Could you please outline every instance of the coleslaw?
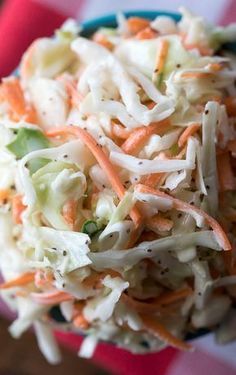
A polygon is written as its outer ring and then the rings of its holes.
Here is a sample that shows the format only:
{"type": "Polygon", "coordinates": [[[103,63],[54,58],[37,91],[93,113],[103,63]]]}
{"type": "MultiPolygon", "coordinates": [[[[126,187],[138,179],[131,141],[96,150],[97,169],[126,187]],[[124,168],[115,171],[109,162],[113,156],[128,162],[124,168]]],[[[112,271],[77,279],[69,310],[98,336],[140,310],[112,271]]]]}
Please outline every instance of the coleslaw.
{"type": "Polygon", "coordinates": [[[1,296],[18,315],[9,329],[16,339],[29,327],[34,326],[40,348],[50,363],[59,363],[60,355],[52,329],[69,330],[86,336],[80,351],[80,356],[91,357],[99,340],[109,341],[136,353],[156,352],[169,345],[189,352],[194,348],[184,338],[200,329],[216,330],[218,343],[236,339],[231,327],[235,319],[236,277],[235,239],[236,207],[235,195],[236,115],[236,58],[224,49],[224,43],[236,40],[236,24],[216,28],[181,7],[182,19],[177,23],[167,16],[159,16],[153,21],[135,17],[126,18],[119,13],[116,28],[101,27],[89,39],[82,37],[75,21],[69,20],[55,34],[54,38],[42,38],[33,42],[22,58],[18,75],[4,78],[0,86],[0,241],[0,269],[5,281],[0,286],[1,296]]]}

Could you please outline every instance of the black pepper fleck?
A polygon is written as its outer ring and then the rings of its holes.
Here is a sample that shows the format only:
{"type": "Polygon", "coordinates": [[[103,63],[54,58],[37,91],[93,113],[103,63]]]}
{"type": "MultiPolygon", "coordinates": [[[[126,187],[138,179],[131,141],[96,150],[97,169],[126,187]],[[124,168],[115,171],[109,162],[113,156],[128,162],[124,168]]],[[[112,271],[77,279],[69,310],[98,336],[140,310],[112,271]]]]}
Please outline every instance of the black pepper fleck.
{"type": "Polygon", "coordinates": [[[66,256],[67,255],[67,251],[65,249],[63,252],[63,256],[66,256]]]}
{"type": "Polygon", "coordinates": [[[142,165],[144,163],[141,161],[137,163],[139,164],[137,165],[142,165]]]}
{"type": "Polygon", "coordinates": [[[209,110],[205,110],[205,114],[206,116],[209,112],[209,110]]]}
{"type": "Polygon", "coordinates": [[[180,68],[181,66],[181,64],[176,64],[176,68],[180,68]]]}
{"type": "Polygon", "coordinates": [[[152,251],[153,250],[149,248],[148,247],[147,252],[151,253],[152,251]]]}

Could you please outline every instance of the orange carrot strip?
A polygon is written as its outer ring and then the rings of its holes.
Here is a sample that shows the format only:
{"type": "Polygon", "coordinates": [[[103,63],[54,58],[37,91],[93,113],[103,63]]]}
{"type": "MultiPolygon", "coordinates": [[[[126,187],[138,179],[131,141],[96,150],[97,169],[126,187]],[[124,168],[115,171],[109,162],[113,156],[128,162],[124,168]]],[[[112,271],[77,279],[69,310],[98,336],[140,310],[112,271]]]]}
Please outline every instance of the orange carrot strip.
{"type": "Polygon", "coordinates": [[[90,325],[88,321],[86,319],[82,313],[80,313],[73,319],[73,323],[75,327],[86,330],[87,329],[88,329],[90,325]]]}
{"type": "Polygon", "coordinates": [[[139,40],[143,40],[156,38],[158,34],[157,33],[157,32],[153,30],[149,27],[149,26],[145,28],[140,31],[136,34],[135,38],[139,40]]]}
{"type": "Polygon", "coordinates": [[[229,152],[224,152],[218,155],[217,156],[217,164],[218,178],[219,182],[220,192],[226,191],[230,191],[235,190],[236,186],[234,174],[232,168],[230,161],[230,156],[229,152]]]}
{"type": "Polygon", "coordinates": [[[224,99],[224,104],[225,104],[228,115],[234,117],[236,116],[236,96],[232,97],[230,96],[224,99]]]}
{"type": "Polygon", "coordinates": [[[31,272],[27,272],[19,276],[14,279],[9,281],[2,284],[0,284],[0,289],[6,289],[23,286],[28,284],[34,281],[35,273],[31,272]]]}
{"type": "Polygon", "coordinates": [[[62,209],[62,215],[64,219],[69,225],[73,230],[75,222],[76,221],[77,213],[77,202],[73,199],[69,199],[64,205],[62,209]]]}
{"type": "Polygon", "coordinates": [[[177,302],[178,301],[191,295],[192,293],[192,289],[188,287],[164,293],[162,293],[157,299],[156,297],[155,303],[164,306],[162,305],[166,305],[177,302]]]}
{"type": "Polygon", "coordinates": [[[130,154],[134,154],[140,148],[141,148],[144,143],[148,140],[150,136],[156,133],[163,133],[170,125],[169,121],[168,120],[164,120],[162,121],[153,123],[148,126],[145,126],[138,128],[130,134],[129,138],[124,142],[121,148],[122,148],[124,152],[130,154]]]}
{"type": "Polygon", "coordinates": [[[21,216],[24,211],[26,208],[26,207],[22,202],[22,198],[24,197],[20,194],[16,194],[16,195],[12,197],[12,217],[15,224],[21,224],[22,222],[21,216]]]}
{"type": "Polygon", "coordinates": [[[188,138],[197,132],[200,128],[200,124],[196,123],[187,127],[183,132],[179,138],[178,142],[178,146],[181,147],[185,144],[187,143],[188,138]]]}
{"type": "MultiPolygon", "coordinates": [[[[47,136],[53,136],[51,135],[57,136],[62,134],[75,135],[84,142],[96,159],[102,168],[106,173],[108,177],[113,188],[117,194],[120,199],[122,199],[125,193],[125,189],[114,167],[107,156],[101,148],[97,143],[95,139],[86,131],[78,127],[69,126],[62,128],[53,130],[46,133],[47,136]]],[[[130,213],[130,215],[136,226],[140,225],[142,221],[141,215],[136,207],[133,207],[130,213]]]]}
{"type": "Polygon", "coordinates": [[[156,187],[159,182],[160,182],[162,178],[165,174],[166,173],[151,173],[153,174],[146,175],[142,180],[142,184],[147,185],[145,186],[156,187]]]}
{"type": "Polygon", "coordinates": [[[120,277],[120,274],[113,270],[109,269],[104,272],[96,273],[98,272],[94,273],[91,274],[83,280],[83,286],[87,287],[88,288],[96,288],[94,289],[100,288],[102,287],[102,283],[101,283],[104,278],[109,275],[114,278],[115,277],[120,277]]]}
{"type": "Polygon", "coordinates": [[[200,79],[204,78],[203,79],[211,77],[213,73],[209,72],[205,71],[207,72],[196,72],[190,71],[192,72],[185,72],[181,74],[182,79],[183,78],[188,78],[186,79],[193,78],[200,79]]]}
{"type": "Polygon", "coordinates": [[[162,73],[164,68],[165,62],[168,52],[169,47],[169,43],[168,40],[164,39],[161,39],[160,42],[160,48],[158,52],[156,67],[155,66],[154,73],[156,74],[160,74],[162,73]]]}
{"type": "Polygon", "coordinates": [[[42,269],[38,269],[35,273],[34,281],[37,288],[43,288],[48,287],[46,288],[52,287],[53,280],[53,276],[52,272],[48,270],[44,271],[42,269]]]}
{"type": "Polygon", "coordinates": [[[8,199],[10,195],[10,193],[8,189],[1,189],[0,192],[0,201],[3,202],[3,201],[8,199]]]}
{"type": "Polygon", "coordinates": [[[144,314],[140,314],[140,316],[142,320],[144,329],[152,335],[163,341],[169,345],[173,347],[177,348],[181,350],[190,351],[194,348],[188,343],[186,343],[173,335],[158,321],[156,317],[151,316],[144,314]]]}
{"type": "Polygon", "coordinates": [[[154,313],[166,306],[179,301],[191,295],[192,293],[192,289],[190,288],[185,288],[177,290],[174,291],[164,292],[158,297],[151,300],[150,302],[140,301],[133,298],[124,293],[123,292],[122,298],[124,302],[132,308],[139,313],[154,313]]]}
{"type": "Polygon", "coordinates": [[[156,189],[151,188],[144,185],[138,184],[135,188],[138,192],[150,194],[169,199],[172,203],[174,208],[180,211],[189,213],[189,211],[193,211],[202,216],[205,220],[208,225],[212,228],[221,244],[224,250],[230,250],[233,248],[232,247],[225,232],[224,231],[217,221],[205,212],[202,210],[196,207],[169,195],[156,189]]]}
{"type": "Polygon", "coordinates": [[[93,41],[101,45],[109,50],[112,50],[113,48],[113,44],[108,40],[106,36],[99,32],[96,32],[93,36],[93,41]]]}
{"type": "Polygon", "coordinates": [[[8,103],[10,107],[10,112],[14,121],[18,121],[23,115],[25,120],[25,121],[34,122],[36,122],[36,113],[34,109],[26,102],[22,88],[21,88],[19,79],[15,77],[11,77],[10,79],[7,79],[2,82],[1,87],[1,95],[8,103]]]}
{"type": "Polygon", "coordinates": [[[19,79],[15,77],[12,77],[9,79],[4,80],[1,86],[2,90],[2,93],[5,99],[8,103],[12,110],[13,111],[17,113],[19,115],[23,115],[25,112],[25,101],[23,92],[20,85],[19,79]]]}
{"type": "Polygon", "coordinates": [[[67,74],[63,74],[59,76],[58,75],[57,80],[62,82],[65,86],[69,99],[69,103],[73,108],[73,106],[78,107],[81,102],[83,98],[82,96],[77,89],[76,85],[76,81],[71,77],[67,74]]]}
{"type": "Polygon", "coordinates": [[[165,218],[159,213],[151,217],[149,217],[146,221],[146,226],[150,229],[152,230],[167,231],[171,230],[173,226],[173,221],[169,219],[165,218]]]}
{"type": "Polygon", "coordinates": [[[133,130],[129,130],[127,129],[123,126],[119,124],[113,122],[112,125],[112,133],[117,137],[122,139],[126,139],[132,134],[133,130]]]}
{"type": "Polygon", "coordinates": [[[209,64],[209,69],[214,72],[218,72],[224,69],[223,65],[219,63],[213,63],[209,64]]]}
{"type": "Polygon", "coordinates": [[[127,21],[127,25],[129,30],[132,34],[136,34],[142,30],[149,26],[150,22],[146,19],[139,17],[130,17],[127,21]]]}
{"type": "Polygon", "coordinates": [[[52,291],[54,292],[42,293],[31,293],[31,296],[33,300],[41,304],[46,305],[57,304],[63,302],[74,300],[74,297],[68,293],[61,291],[52,291]]]}

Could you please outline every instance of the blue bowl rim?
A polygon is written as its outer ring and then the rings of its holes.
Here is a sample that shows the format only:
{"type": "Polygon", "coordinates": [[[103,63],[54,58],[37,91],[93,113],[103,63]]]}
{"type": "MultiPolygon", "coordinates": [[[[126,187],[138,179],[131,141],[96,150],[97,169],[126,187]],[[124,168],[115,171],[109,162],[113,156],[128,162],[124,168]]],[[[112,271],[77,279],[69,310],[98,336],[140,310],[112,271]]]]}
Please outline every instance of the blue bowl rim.
{"type": "MultiPolygon", "coordinates": [[[[82,35],[86,36],[90,35],[100,27],[114,27],[117,25],[116,18],[116,14],[118,13],[111,13],[106,15],[97,17],[87,21],[81,23],[82,29],[83,27],[82,34],[82,35]]],[[[174,20],[178,22],[181,18],[180,14],[176,12],[172,12],[159,10],[141,10],[133,11],[132,10],[128,11],[122,12],[125,16],[129,18],[134,16],[146,18],[152,20],[156,18],[158,16],[168,16],[172,18],[174,20]]]]}

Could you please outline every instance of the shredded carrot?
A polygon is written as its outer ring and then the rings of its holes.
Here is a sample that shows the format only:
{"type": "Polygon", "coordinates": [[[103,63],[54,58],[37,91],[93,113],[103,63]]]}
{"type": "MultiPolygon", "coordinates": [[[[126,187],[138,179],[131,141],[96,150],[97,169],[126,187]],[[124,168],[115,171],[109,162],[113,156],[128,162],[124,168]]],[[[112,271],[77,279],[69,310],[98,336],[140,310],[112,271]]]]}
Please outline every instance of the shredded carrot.
{"type": "Polygon", "coordinates": [[[128,243],[126,247],[128,249],[133,247],[138,240],[142,232],[144,226],[142,222],[141,224],[134,229],[130,235],[130,238],[128,243]]]}
{"type": "Polygon", "coordinates": [[[88,329],[90,325],[88,321],[86,319],[82,313],[78,314],[73,320],[73,323],[76,328],[84,329],[84,330],[88,329]]]}
{"type": "Polygon", "coordinates": [[[157,133],[162,134],[170,125],[170,124],[169,120],[164,120],[162,121],[153,123],[148,126],[144,126],[136,129],[130,135],[124,143],[123,142],[122,148],[124,152],[129,154],[133,154],[139,150],[142,146],[150,137],[152,135],[157,133]]]}
{"type": "Polygon", "coordinates": [[[50,305],[57,304],[63,302],[74,300],[74,297],[68,293],[61,291],[57,291],[57,290],[52,292],[38,293],[31,293],[31,295],[32,299],[41,304],[46,305],[50,305]]]}
{"type": "Polygon", "coordinates": [[[10,113],[12,114],[13,120],[18,121],[24,116],[25,121],[34,122],[36,121],[36,114],[33,108],[28,104],[27,104],[25,100],[23,91],[21,87],[19,79],[15,77],[11,77],[10,79],[7,79],[2,82],[1,87],[1,94],[8,103],[10,108],[10,113]]]}
{"type": "Polygon", "coordinates": [[[32,282],[34,282],[35,273],[31,272],[28,272],[21,275],[10,281],[6,282],[2,284],[0,284],[0,289],[7,289],[17,287],[24,286],[32,282]]]}
{"type": "Polygon", "coordinates": [[[145,229],[141,234],[139,238],[139,241],[140,243],[146,241],[152,241],[157,239],[158,237],[158,236],[155,232],[151,231],[147,231],[145,229]]]}
{"type": "Polygon", "coordinates": [[[154,189],[141,184],[137,184],[135,188],[138,192],[150,194],[169,199],[172,203],[174,208],[180,211],[189,213],[189,211],[193,211],[203,217],[208,225],[212,228],[216,235],[218,239],[219,239],[224,250],[230,250],[233,248],[232,247],[225,232],[224,231],[217,221],[202,210],[193,205],[187,203],[171,196],[171,195],[165,193],[158,190],[159,189],[154,189]]]}
{"type": "Polygon", "coordinates": [[[229,116],[234,117],[236,116],[236,96],[230,97],[232,96],[228,96],[228,97],[224,99],[224,103],[226,107],[227,112],[229,116]]]}
{"type": "Polygon", "coordinates": [[[8,103],[12,110],[16,112],[19,115],[23,115],[25,112],[25,101],[24,96],[20,83],[19,79],[15,77],[10,77],[12,78],[3,81],[2,86],[2,95],[3,93],[5,99],[8,103]]]}
{"type": "Polygon", "coordinates": [[[229,152],[224,152],[222,153],[217,155],[217,164],[218,178],[219,182],[220,192],[227,191],[231,191],[236,189],[236,184],[235,179],[230,160],[230,156],[229,152]]]}
{"type": "Polygon", "coordinates": [[[101,45],[109,50],[112,50],[113,49],[113,45],[108,39],[106,36],[99,32],[96,32],[93,36],[93,41],[101,45]]]}
{"type": "Polygon", "coordinates": [[[149,101],[145,104],[148,109],[153,109],[157,103],[153,101],[149,101]]]}
{"type": "Polygon", "coordinates": [[[131,297],[124,293],[123,292],[122,298],[125,303],[139,313],[154,313],[173,303],[175,303],[191,295],[192,293],[192,289],[188,287],[186,288],[185,288],[173,291],[163,292],[160,296],[149,301],[150,302],[137,300],[131,297]]]}
{"type": "Polygon", "coordinates": [[[172,229],[173,225],[173,221],[164,217],[159,213],[151,217],[149,217],[146,221],[146,225],[149,229],[154,230],[165,231],[169,231],[172,229]]]}
{"type": "Polygon", "coordinates": [[[212,77],[212,75],[213,73],[207,71],[205,72],[200,72],[188,71],[190,72],[185,72],[181,74],[182,79],[183,78],[192,79],[190,78],[203,79],[212,77]]]}
{"type": "Polygon", "coordinates": [[[63,73],[63,74],[57,77],[58,78],[56,79],[64,84],[68,95],[69,101],[69,105],[72,107],[79,107],[80,104],[83,99],[83,97],[79,92],[77,89],[76,81],[68,74],[63,73]]]}
{"type": "Polygon", "coordinates": [[[176,348],[181,349],[179,350],[191,351],[193,350],[192,346],[188,343],[186,343],[180,339],[176,337],[170,332],[160,323],[156,317],[144,314],[140,314],[141,320],[142,320],[144,329],[152,335],[163,341],[169,345],[176,348]]]}
{"type": "Polygon", "coordinates": [[[111,269],[109,269],[107,270],[99,273],[95,272],[91,273],[89,276],[84,279],[82,283],[84,287],[98,289],[102,287],[102,281],[105,277],[109,275],[114,278],[116,277],[120,277],[120,273],[117,272],[111,269]]]}
{"type": "Polygon", "coordinates": [[[224,68],[222,64],[218,63],[213,63],[209,64],[209,69],[212,71],[217,73],[218,72],[222,70],[224,69],[222,68],[224,68]]]}
{"type": "Polygon", "coordinates": [[[62,214],[64,219],[67,223],[72,229],[73,231],[77,215],[77,202],[73,199],[69,199],[64,205],[62,209],[62,214]]]}
{"type": "Polygon", "coordinates": [[[22,198],[24,197],[20,194],[16,194],[16,195],[12,197],[12,217],[15,224],[21,224],[22,222],[21,216],[24,211],[26,208],[26,207],[22,202],[22,198]]]}
{"type": "Polygon", "coordinates": [[[133,130],[129,130],[127,129],[123,126],[119,124],[113,122],[112,125],[112,132],[114,135],[115,136],[121,139],[126,139],[132,134],[133,130]]]}
{"type": "Polygon", "coordinates": [[[232,140],[230,141],[229,141],[227,145],[227,149],[233,153],[236,154],[236,140],[232,140]]]}
{"type": "Polygon", "coordinates": [[[10,191],[7,189],[1,189],[0,192],[0,202],[2,203],[6,201],[6,199],[7,201],[10,195],[10,191]]]}
{"type": "Polygon", "coordinates": [[[201,127],[199,123],[196,123],[191,125],[186,128],[185,129],[179,138],[178,142],[178,146],[181,147],[187,143],[189,137],[196,133],[200,128],[201,127]]]}
{"type": "MultiPolygon", "coordinates": [[[[120,199],[122,199],[125,193],[125,189],[114,167],[107,156],[96,141],[88,132],[81,128],[72,126],[67,126],[69,127],[65,127],[46,132],[46,135],[50,137],[52,136],[67,135],[74,135],[81,139],[86,145],[92,153],[104,171],[106,172],[112,186],[115,191],[120,199]]],[[[130,215],[137,228],[141,224],[142,220],[141,215],[136,207],[133,207],[130,213],[130,215]]]]}
{"type": "Polygon", "coordinates": [[[165,174],[166,173],[153,173],[148,175],[147,175],[143,177],[142,182],[142,184],[147,185],[145,186],[156,187],[158,185],[165,174]]]}
{"type": "Polygon", "coordinates": [[[160,47],[158,51],[157,58],[157,60],[156,65],[154,70],[154,74],[160,74],[163,72],[166,58],[168,53],[169,45],[169,44],[168,40],[164,39],[161,39],[160,42],[160,47]]]}
{"type": "Polygon", "coordinates": [[[188,287],[164,293],[163,293],[156,299],[155,303],[157,303],[162,306],[177,302],[178,301],[191,295],[192,293],[192,289],[188,287]]]}
{"type": "MultiPolygon", "coordinates": [[[[155,188],[156,187],[163,184],[165,180],[168,175],[168,173],[167,173],[161,172],[163,173],[154,173],[147,175],[146,175],[141,179],[141,183],[144,185],[155,188]]],[[[159,153],[159,157],[162,156],[163,160],[169,159],[173,159],[180,160],[183,158],[186,153],[186,146],[182,148],[178,154],[173,157],[167,156],[166,153],[159,153]]]]}
{"type": "Polygon", "coordinates": [[[139,17],[130,17],[127,21],[127,25],[129,30],[132,34],[136,34],[142,30],[149,26],[150,22],[146,19],[139,17]]]}
{"type": "Polygon", "coordinates": [[[136,39],[140,40],[151,39],[156,38],[158,34],[157,33],[157,32],[152,29],[149,26],[144,29],[138,32],[135,37],[136,37],[136,39]]]}
{"type": "Polygon", "coordinates": [[[43,271],[42,269],[38,269],[35,273],[35,279],[34,277],[35,286],[38,288],[43,288],[48,287],[46,288],[52,287],[53,280],[53,275],[51,271],[47,270],[43,271]]]}

